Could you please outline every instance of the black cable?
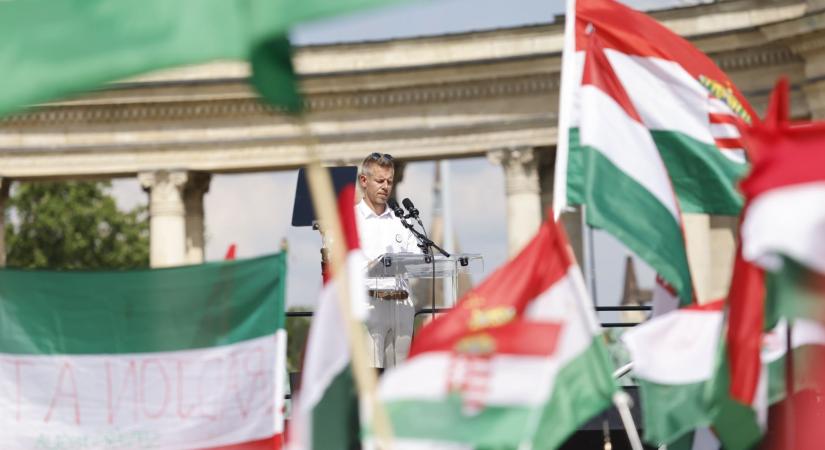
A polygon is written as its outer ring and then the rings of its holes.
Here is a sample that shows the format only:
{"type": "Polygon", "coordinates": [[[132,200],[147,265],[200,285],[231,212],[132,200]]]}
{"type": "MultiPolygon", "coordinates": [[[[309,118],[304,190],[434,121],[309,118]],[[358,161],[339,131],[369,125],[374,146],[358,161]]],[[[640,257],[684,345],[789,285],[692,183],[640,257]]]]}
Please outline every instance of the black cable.
{"type": "MultiPolygon", "coordinates": [[[[429,252],[431,259],[432,264],[431,279],[431,307],[433,311],[432,316],[431,315],[433,321],[435,318],[435,273],[436,267],[435,256],[430,246],[429,252]]],[[[419,219],[419,223],[423,231],[425,236],[429,239],[426,229],[421,221],[419,219]]]]}

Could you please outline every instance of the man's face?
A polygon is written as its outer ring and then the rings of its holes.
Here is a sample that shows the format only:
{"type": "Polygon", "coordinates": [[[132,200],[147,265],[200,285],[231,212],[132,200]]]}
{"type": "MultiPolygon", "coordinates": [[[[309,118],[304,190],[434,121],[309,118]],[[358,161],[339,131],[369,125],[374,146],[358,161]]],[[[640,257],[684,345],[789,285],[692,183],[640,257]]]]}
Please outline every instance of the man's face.
{"type": "Polygon", "coordinates": [[[360,174],[359,179],[360,185],[364,193],[368,204],[379,207],[383,210],[383,206],[385,206],[392,190],[394,170],[389,167],[382,167],[376,164],[369,166],[368,174],[360,174]]]}

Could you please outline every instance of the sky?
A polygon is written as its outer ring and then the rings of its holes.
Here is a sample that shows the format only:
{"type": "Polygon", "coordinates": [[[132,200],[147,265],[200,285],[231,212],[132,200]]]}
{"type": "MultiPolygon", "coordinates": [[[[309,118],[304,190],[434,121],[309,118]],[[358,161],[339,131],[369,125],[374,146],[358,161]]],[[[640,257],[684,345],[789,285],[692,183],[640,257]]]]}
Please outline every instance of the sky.
{"type": "MultiPolygon", "coordinates": [[[[237,244],[238,258],[251,257],[278,251],[284,239],[288,245],[287,301],[289,306],[314,307],[321,287],[319,250],[321,243],[318,233],[308,228],[290,227],[297,170],[265,173],[213,176],[209,193],[205,196],[206,252],[207,260],[220,260],[231,243],[237,244]]],[[[550,22],[564,9],[563,0],[445,0],[414,2],[303,25],[292,31],[291,39],[297,45],[362,41],[471,31],[550,22]]],[[[475,281],[483,279],[506,261],[506,199],[502,169],[483,158],[451,160],[452,196],[454,230],[462,251],[482,254],[485,260],[483,273],[475,276],[475,281]]],[[[619,302],[622,291],[626,250],[607,234],[596,231],[593,238],[597,304],[612,305],[619,302]]],[[[410,197],[421,211],[425,225],[430,221],[434,162],[415,162],[407,166],[403,182],[396,187],[399,198],[410,197]]],[[[127,209],[149,201],[135,179],[120,179],[113,182],[113,192],[122,208],[127,209]]],[[[702,2],[698,0],[627,0],[632,6],[643,9],[656,9],[702,2]]],[[[641,286],[650,287],[653,282],[653,271],[637,260],[637,272],[641,286]]]]}

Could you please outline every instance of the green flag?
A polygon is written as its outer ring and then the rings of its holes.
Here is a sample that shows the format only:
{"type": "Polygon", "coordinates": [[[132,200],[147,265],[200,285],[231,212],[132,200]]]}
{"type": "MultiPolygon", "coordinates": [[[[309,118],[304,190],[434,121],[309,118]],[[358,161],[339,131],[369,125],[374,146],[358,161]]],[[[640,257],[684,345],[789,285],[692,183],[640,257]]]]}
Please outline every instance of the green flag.
{"type": "Polygon", "coordinates": [[[0,269],[0,424],[0,449],[90,448],[208,448],[212,449],[277,448],[283,437],[286,337],[284,319],[286,257],[284,253],[252,259],[172,268],[125,271],[37,271],[0,269]]]}
{"type": "Polygon", "coordinates": [[[300,109],[302,104],[291,62],[291,49],[286,35],[290,27],[300,22],[376,5],[393,3],[397,0],[49,0],[0,0],[0,71],[3,82],[0,86],[0,116],[40,103],[62,98],[70,94],[97,88],[106,83],[154,70],[221,59],[249,60],[252,64],[252,81],[268,102],[292,112],[300,109]]]}

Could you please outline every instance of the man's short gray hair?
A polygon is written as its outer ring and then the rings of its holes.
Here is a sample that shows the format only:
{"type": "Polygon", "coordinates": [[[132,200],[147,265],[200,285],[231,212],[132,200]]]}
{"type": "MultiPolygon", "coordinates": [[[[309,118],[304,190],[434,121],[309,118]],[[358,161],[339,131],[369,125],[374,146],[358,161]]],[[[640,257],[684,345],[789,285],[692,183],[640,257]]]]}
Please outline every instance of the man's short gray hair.
{"type": "Polygon", "coordinates": [[[360,174],[365,175],[371,175],[371,168],[373,165],[377,165],[381,167],[394,169],[394,160],[392,156],[388,154],[383,154],[375,152],[367,156],[363,161],[360,168],[360,174]]]}

